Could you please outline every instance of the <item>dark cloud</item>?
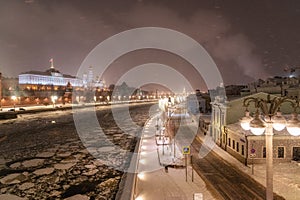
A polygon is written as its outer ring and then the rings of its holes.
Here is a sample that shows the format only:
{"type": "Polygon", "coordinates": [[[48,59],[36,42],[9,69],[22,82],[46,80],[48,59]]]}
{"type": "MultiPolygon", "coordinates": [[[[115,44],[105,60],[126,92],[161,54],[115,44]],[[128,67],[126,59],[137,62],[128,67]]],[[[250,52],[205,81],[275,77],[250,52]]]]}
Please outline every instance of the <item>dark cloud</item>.
{"type": "MultiPolygon", "coordinates": [[[[262,62],[262,58],[258,55],[254,53],[254,48],[255,48],[254,44],[250,42],[248,38],[247,39],[245,35],[240,34],[234,35],[226,36],[217,42],[211,47],[213,56],[218,59],[220,59],[223,61],[231,61],[239,67],[241,71],[243,76],[248,76],[254,79],[258,77],[263,78],[267,78],[270,74],[266,72],[263,66],[262,62]]],[[[237,71],[232,69],[228,68],[226,70],[233,71],[237,71]]]]}
{"type": "MultiPolygon", "coordinates": [[[[60,0],[27,0],[23,1],[17,0],[0,0],[0,71],[6,76],[16,76],[21,72],[31,70],[45,70],[48,66],[49,59],[53,57],[56,65],[63,73],[75,74],[85,56],[100,42],[117,33],[132,28],[147,26],[158,26],[177,30],[186,34],[193,38],[203,45],[216,62],[222,74],[226,84],[239,83],[282,73],[282,67],[286,65],[300,65],[300,59],[298,55],[300,48],[300,32],[298,24],[300,17],[300,5],[299,1],[292,0],[284,2],[276,0],[272,1],[246,1],[241,2],[236,0],[227,1],[219,0],[209,1],[189,0],[185,1],[177,0],[170,1],[164,0],[149,0],[145,1],[139,0],[106,1],[60,0]]],[[[163,52],[156,53],[146,52],[138,58],[132,54],[119,60],[120,64],[114,64],[116,70],[124,69],[128,69],[136,63],[141,63],[143,59],[133,62],[132,58],[140,59],[147,56],[152,59],[172,65],[175,55],[165,57],[163,52]]],[[[187,76],[193,72],[188,64],[183,62],[182,68],[188,71],[187,76]]],[[[198,76],[193,78],[195,83],[199,80],[198,84],[204,84],[198,76]]],[[[117,73],[113,69],[111,73],[117,73]]]]}

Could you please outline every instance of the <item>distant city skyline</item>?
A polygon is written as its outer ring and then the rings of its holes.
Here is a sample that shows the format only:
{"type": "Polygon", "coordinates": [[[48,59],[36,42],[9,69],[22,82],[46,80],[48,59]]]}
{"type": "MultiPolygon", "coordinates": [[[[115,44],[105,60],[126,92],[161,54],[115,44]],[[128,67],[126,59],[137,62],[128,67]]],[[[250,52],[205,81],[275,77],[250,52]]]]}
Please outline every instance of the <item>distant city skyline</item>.
{"type": "MultiPolygon", "coordinates": [[[[199,42],[207,51],[216,63],[222,75],[225,85],[232,84],[247,83],[260,78],[264,79],[268,77],[277,75],[281,76],[289,74],[283,70],[286,66],[295,67],[300,67],[300,58],[298,54],[300,47],[300,28],[297,24],[300,20],[300,2],[292,0],[288,1],[271,0],[242,2],[236,0],[228,2],[222,0],[206,1],[192,0],[183,2],[179,0],[170,1],[162,0],[87,1],[78,0],[68,1],[61,1],[57,0],[47,1],[32,0],[20,1],[14,0],[10,1],[0,0],[0,70],[5,77],[17,77],[20,73],[32,70],[43,71],[49,69],[49,59],[54,58],[54,66],[64,74],[76,75],[77,71],[87,54],[97,45],[113,35],[132,28],[151,26],[169,28],[182,32],[199,42]]],[[[177,55],[159,50],[148,49],[131,52],[114,61],[104,75],[108,85],[117,82],[121,76],[133,67],[147,63],[161,63],[169,66],[179,71],[190,81],[192,86],[201,90],[205,89],[205,84],[200,76],[194,72],[191,65],[177,55]]]]}

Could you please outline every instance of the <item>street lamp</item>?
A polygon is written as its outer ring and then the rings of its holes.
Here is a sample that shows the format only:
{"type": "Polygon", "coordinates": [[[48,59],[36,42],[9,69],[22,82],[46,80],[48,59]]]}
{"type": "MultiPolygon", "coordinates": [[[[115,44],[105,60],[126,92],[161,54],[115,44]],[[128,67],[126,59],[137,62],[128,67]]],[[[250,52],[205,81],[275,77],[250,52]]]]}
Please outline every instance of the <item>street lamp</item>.
{"type": "Polygon", "coordinates": [[[267,99],[250,97],[244,99],[243,106],[246,107],[246,116],[241,119],[241,125],[243,129],[248,130],[250,129],[254,135],[262,135],[265,131],[266,147],[266,200],[273,200],[273,128],[278,131],[283,130],[286,126],[289,133],[294,136],[300,136],[300,125],[299,121],[297,117],[296,109],[299,108],[299,102],[286,97],[274,97],[272,100],[268,94],[267,99]],[[287,123],[285,119],[281,114],[279,107],[284,103],[289,103],[294,110],[292,117],[287,123]],[[253,102],[256,109],[255,117],[252,120],[249,114],[248,107],[253,102]],[[263,119],[261,118],[260,113],[262,113],[263,119]]]}
{"type": "Polygon", "coordinates": [[[51,98],[53,105],[53,109],[55,107],[55,103],[58,98],[57,96],[51,96],[51,98]]]}
{"type": "Polygon", "coordinates": [[[17,97],[16,96],[12,96],[11,98],[13,101],[13,107],[15,111],[15,105],[17,97]]]}

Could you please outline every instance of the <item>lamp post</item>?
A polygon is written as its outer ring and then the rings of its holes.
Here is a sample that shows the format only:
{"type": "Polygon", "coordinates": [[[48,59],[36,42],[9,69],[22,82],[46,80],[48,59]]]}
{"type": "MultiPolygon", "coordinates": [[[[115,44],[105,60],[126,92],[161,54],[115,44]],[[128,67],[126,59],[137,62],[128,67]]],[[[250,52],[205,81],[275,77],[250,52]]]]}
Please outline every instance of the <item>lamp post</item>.
{"type": "Polygon", "coordinates": [[[300,125],[299,121],[297,117],[296,109],[299,108],[299,102],[286,97],[274,97],[272,100],[268,94],[267,99],[250,97],[244,99],[243,106],[246,107],[246,116],[241,119],[241,125],[244,130],[250,130],[255,135],[262,135],[265,131],[266,149],[266,200],[273,200],[273,128],[278,131],[282,130],[286,127],[289,133],[294,136],[300,136],[300,125]],[[281,114],[280,106],[284,103],[289,103],[294,110],[292,117],[287,123],[285,119],[281,114]],[[249,114],[248,108],[251,103],[253,103],[256,109],[255,117],[251,118],[249,114]],[[261,113],[263,116],[263,120],[260,116],[261,113]]]}
{"type": "Polygon", "coordinates": [[[15,106],[17,97],[16,96],[12,96],[11,98],[13,101],[13,108],[15,112],[15,106]]]}
{"type": "Polygon", "coordinates": [[[55,107],[55,103],[58,98],[57,96],[51,96],[51,98],[53,105],[53,109],[55,107]]]}

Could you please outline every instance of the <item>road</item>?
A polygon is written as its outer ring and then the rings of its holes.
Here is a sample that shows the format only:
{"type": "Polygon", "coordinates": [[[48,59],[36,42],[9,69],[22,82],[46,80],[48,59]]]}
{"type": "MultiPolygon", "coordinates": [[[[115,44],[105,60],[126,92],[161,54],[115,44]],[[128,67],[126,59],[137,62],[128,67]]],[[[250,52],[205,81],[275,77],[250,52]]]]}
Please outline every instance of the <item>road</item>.
{"type": "MultiPolygon", "coordinates": [[[[201,140],[192,133],[191,129],[183,126],[179,129],[178,138],[176,135],[176,141],[179,146],[183,146],[187,145],[191,138],[195,138],[192,143],[191,147],[191,151],[193,156],[193,167],[195,170],[203,179],[214,192],[217,199],[232,200],[244,200],[265,199],[265,187],[260,184],[234,166],[232,165],[212,151],[209,152],[205,157],[200,159],[198,155],[199,150],[202,146],[201,140]],[[179,133],[184,131],[184,134],[179,133]]],[[[275,194],[274,195],[274,200],[281,200],[285,198],[283,198],[275,194]]]]}

